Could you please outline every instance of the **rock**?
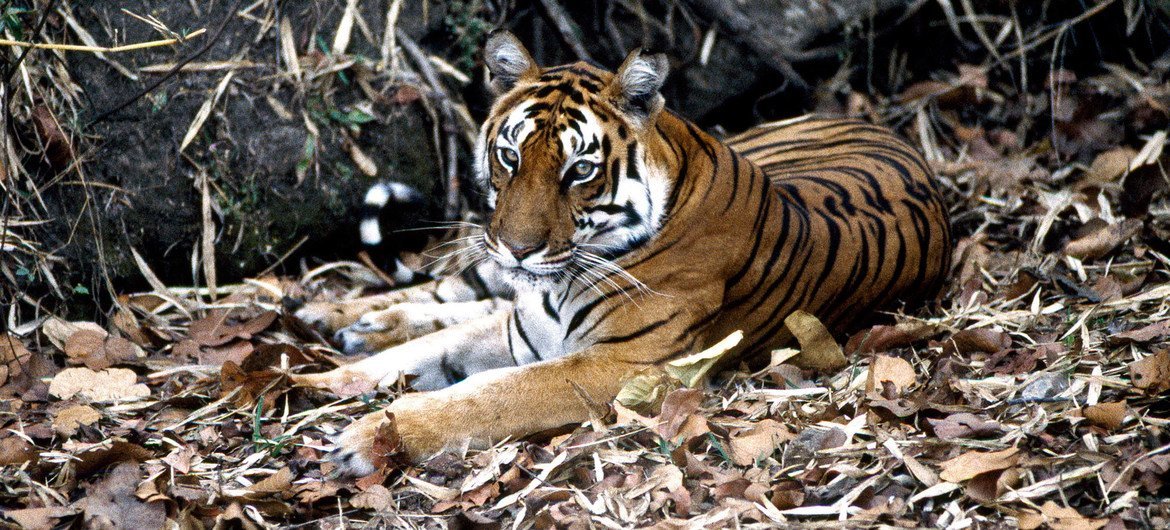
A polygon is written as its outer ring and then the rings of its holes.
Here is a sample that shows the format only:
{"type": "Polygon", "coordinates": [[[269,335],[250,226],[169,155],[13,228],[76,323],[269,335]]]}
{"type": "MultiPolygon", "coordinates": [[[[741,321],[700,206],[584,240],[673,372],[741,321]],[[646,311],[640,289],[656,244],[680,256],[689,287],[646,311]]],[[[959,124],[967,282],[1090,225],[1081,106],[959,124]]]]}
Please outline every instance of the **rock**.
{"type": "Polygon", "coordinates": [[[1070,382],[1066,375],[1055,373],[1045,373],[1040,375],[1023,389],[1019,395],[1019,399],[1024,400],[1037,400],[1051,398],[1056,396],[1068,389],[1070,382]]]}

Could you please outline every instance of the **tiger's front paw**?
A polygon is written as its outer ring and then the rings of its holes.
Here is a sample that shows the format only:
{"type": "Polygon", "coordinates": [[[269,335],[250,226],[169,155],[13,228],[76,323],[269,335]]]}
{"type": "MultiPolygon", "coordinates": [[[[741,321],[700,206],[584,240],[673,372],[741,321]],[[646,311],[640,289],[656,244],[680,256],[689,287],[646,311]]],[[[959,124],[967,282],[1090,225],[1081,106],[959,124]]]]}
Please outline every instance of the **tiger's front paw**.
{"type": "Polygon", "coordinates": [[[412,318],[410,304],[401,304],[397,306],[363,315],[353,324],[338,331],[334,337],[344,353],[351,355],[374,352],[398,345],[438,330],[439,326],[433,322],[412,318]]]}
{"type": "Polygon", "coordinates": [[[364,476],[373,473],[396,457],[404,456],[411,461],[418,462],[457,442],[462,435],[460,430],[449,424],[441,413],[433,408],[426,394],[414,394],[400,397],[386,409],[366,415],[349,425],[336,439],[337,448],[328,458],[337,468],[337,473],[344,476],[364,476]]]}
{"type": "Polygon", "coordinates": [[[327,336],[337,330],[349,326],[359,319],[362,313],[354,310],[351,304],[343,302],[310,302],[295,311],[294,317],[327,336]]]}

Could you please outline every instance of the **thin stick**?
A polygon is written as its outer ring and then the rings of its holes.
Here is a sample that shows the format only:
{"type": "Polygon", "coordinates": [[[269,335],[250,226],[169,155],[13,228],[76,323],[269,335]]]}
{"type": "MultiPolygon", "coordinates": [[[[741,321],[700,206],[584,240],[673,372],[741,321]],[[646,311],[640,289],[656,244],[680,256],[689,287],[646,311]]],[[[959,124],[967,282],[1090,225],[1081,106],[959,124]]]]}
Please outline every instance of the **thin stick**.
{"type": "Polygon", "coordinates": [[[371,272],[388,285],[392,286],[396,286],[397,282],[389,275],[376,265],[366,251],[362,251],[358,253],[358,258],[362,264],[369,268],[371,272]]]}
{"type": "Polygon", "coordinates": [[[588,61],[592,59],[585,47],[577,35],[572,19],[560,4],[553,0],[541,0],[540,3],[544,8],[549,18],[566,44],[570,47],[578,59],[588,61]]]}
{"type": "Polygon", "coordinates": [[[201,56],[211,48],[236,14],[243,0],[236,0],[209,40],[197,51],[175,65],[172,70],[133,96],[125,100],[118,105],[100,114],[89,122],[86,126],[91,127],[96,124],[119,112],[158,87],[178,73],[183,67],[201,56]]]}
{"type": "Polygon", "coordinates": [[[445,146],[447,157],[445,164],[447,191],[445,206],[445,216],[447,220],[453,220],[459,217],[461,197],[458,173],[458,157],[456,133],[457,125],[455,121],[450,98],[427,56],[410,37],[400,29],[395,29],[398,42],[407,56],[411,59],[436,98],[442,119],[440,126],[446,138],[445,146]]]}
{"type": "Polygon", "coordinates": [[[36,49],[43,49],[67,51],[78,51],[96,53],[115,53],[176,44],[185,42],[191,38],[200,36],[208,30],[201,28],[184,37],[159,40],[112,47],[43,43],[33,43],[4,39],[0,39],[0,45],[36,49]]]}

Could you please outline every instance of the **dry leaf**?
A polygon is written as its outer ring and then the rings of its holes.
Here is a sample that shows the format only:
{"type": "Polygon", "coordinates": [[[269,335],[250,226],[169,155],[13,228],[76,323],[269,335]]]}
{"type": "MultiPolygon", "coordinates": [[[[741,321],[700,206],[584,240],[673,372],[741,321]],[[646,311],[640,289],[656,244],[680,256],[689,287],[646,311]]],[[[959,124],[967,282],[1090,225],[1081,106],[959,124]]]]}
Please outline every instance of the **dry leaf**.
{"type": "Polygon", "coordinates": [[[1018,448],[1010,448],[1001,451],[989,452],[971,451],[941,463],[942,470],[939,475],[940,479],[949,482],[957,483],[987,472],[1005,469],[1015,466],[1019,461],[1020,456],[1018,448]]]}
{"type": "Polygon", "coordinates": [[[947,344],[948,350],[952,350],[960,354],[968,354],[977,352],[988,353],[994,353],[1011,347],[1012,342],[1011,337],[1007,333],[985,328],[963,330],[955,333],[947,344]]]}
{"type": "Polygon", "coordinates": [[[24,367],[28,362],[32,354],[17,337],[6,333],[0,336],[0,386],[7,384],[10,379],[14,379],[23,372],[24,367]]]}
{"type": "Polygon", "coordinates": [[[63,349],[67,356],[77,359],[83,359],[91,355],[96,351],[101,348],[108,333],[103,330],[99,331],[87,329],[81,329],[70,335],[66,341],[63,349]]]}
{"type": "Polygon", "coordinates": [[[881,353],[896,348],[908,346],[913,343],[930,337],[940,331],[940,327],[926,322],[916,321],[910,321],[892,326],[884,325],[878,325],[855,333],[848,339],[846,349],[851,355],[861,353],[881,353]]]}
{"type": "Polygon", "coordinates": [[[146,329],[135,314],[124,305],[128,303],[128,297],[122,296],[120,304],[111,318],[111,321],[119,331],[137,345],[141,347],[150,347],[155,345],[152,340],[150,335],[146,329]]]}
{"type": "Polygon", "coordinates": [[[233,401],[238,406],[250,406],[255,404],[257,399],[263,396],[268,403],[276,396],[263,393],[272,385],[275,380],[286,376],[282,373],[272,370],[259,370],[251,372],[246,372],[233,362],[227,360],[221,368],[220,373],[220,397],[226,397],[239,390],[233,401]]]}
{"type": "Polygon", "coordinates": [[[686,388],[681,388],[668,393],[663,403],[661,412],[656,419],[658,424],[653,430],[666,440],[675,441],[691,417],[699,410],[703,397],[702,391],[686,388]]]}
{"type": "Polygon", "coordinates": [[[1065,244],[1064,254],[1084,260],[1090,260],[1100,258],[1108,254],[1142,229],[1142,222],[1135,219],[1127,219],[1119,223],[1101,225],[1084,235],[1065,244]]]}
{"type": "Polygon", "coordinates": [[[227,324],[230,314],[225,311],[213,311],[208,316],[191,323],[189,330],[192,338],[204,346],[221,346],[236,339],[242,339],[247,340],[269,327],[276,319],[278,315],[273,311],[266,311],[255,317],[238,324],[227,324]]]}
{"type": "Polygon", "coordinates": [[[63,436],[67,437],[71,436],[77,432],[82,425],[91,425],[101,419],[102,415],[94,408],[84,405],[78,405],[66,408],[57,413],[53,421],[53,426],[54,430],[63,436]]]}
{"type": "Polygon", "coordinates": [[[840,346],[822,323],[814,315],[797,309],[785,319],[785,325],[800,345],[801,354],[793,359],[793,363],[803,368],[826,372],[836,371],[846,366],[847,362],[840,346]]]}
{"type": "Polygon", "coordinates": [[[73,507],[41,507],[21,509],[5,510],[2,515],[16,522],[19,528],[30,530],[48,530],[58,527],[59,519],[75,515],[78,510],[73,507]]]}
{"type": "Polygon", "coordinates": [[[88,489],[88,495],[83,499],[85,528],[138,529],[162,528],[167,519],[165,505],[160,502],[146,503],[136,498],[136,491],[142,474],[138,462],[122,462],[107,474],[105,479],[88,489]]]}
{"type": "MultiPolygon", "coordinates": [[[[190,472],[193,460],[197,457],[198,453],[191,446],[183,445],[174,449],[166,456],[161,459],[161,460],[171,466],[172,469],[180,474],[186,474],[190,472]]],[[[253,491],[260,486],[260,482],[253,487],[253,491]]]]}
{"type": "Polygon", "coordinates": [[[910,386],[916,382],[916,374],[912,365],[904,359],[882,355],[876,355],[870,365],[866,385],[866,394],[881,393],[883,388],[883,383],[888,382],[892,384],[897,395],[901,394],[910,386]]]}
{"type": "Polygon", "coordinates": [[[44,157],[55,173],[65,170],[76,155],[69,137],[61,128],[57,118],[53,115],[53,111],[45,104],[35,106],[30,117],[35,132],[40,139],[44,157]]]}
{"type": "Polygon", "coordinates": [[[434,500],[447,501],[451,501],[459,497],[460,493],[459,489],[436,485],[421,479],[416,478],[405,474],[404,478],[420,492],[434,500]]]}
{"type": "MultiPolygon", "coordinates": [[[[983,372],[999,374],[1024,374],[1034,372],[1039,361],[1051,349],[1042,344],[1035,349],[1027,350],[1005,349],[992,354],[984,363],[983,372]]],[[[1062,347],[1064,345],[1054,345],[1053,348],[1062,347]]]]}
{"type": "Polygon", "coordinates": [[[214,106],[218,101],[236,72],[230,70],[220,81],[210,96],[203,103],[188,128],[182,140],[178,149],[180,153],[195,139],[207,118],[210,116],[214,106]]]}
{"type": "Polygon", "coordinates": [[[92,444],[85,444],[70,457],[76,462],[76,474],[79,479],[84,479],[100,471],[108,469],[114,464],[125,462],[141,462],[155,457],[153,452],[139,445],[115,439],[92,444]]]}
{"type": "Polygon", "coordinates": [[[1170,336],[1170,319],[1167,319],[1132,330],[1111,335],[1108,338],[1109,343],[1119,345],[1134,343],[1144,343],[1170,336]]]}
{"type": "Polygon", "coordinates": [[[200,365],[221,366],[230,363],[237,365],[242,365],[245,359],[254,352],[255,346],[249,341],[236,341],[223,346],[210,346],[197,349],[196,357],[200,365]]]}
{"type": "Polygon", "coordinates": [[[687,356],[683,358],[668,362],[663,368],[667,374],[682,382],[684,386],[692,388],[698,385],[704,378],[710,369],[717,364],[724,355],[740,343],[743,337],[743,331],[735,331],[721,341],[698,353],[687,356]]]}
{"type": "Polygon", "coordinates": [[[1052,501],[1047,501],[1041,507],[1041,512],[1024,512],[1017,516],[1020,530],[1034,530],[1045,526],[1051,530],[1096,530],[1102,528],[1108,523],[1108,519],[1097,519],[1087,518],[1074,509],[1060,506],[1052,501]]]}
{"type": "Polygon", "coordinates": [[[657,408],[667,393],[679,384],[675,379],[660,371],[651,369],[635,375],[625,383],[615,398],[616,402],[627,408],[645,412],[657,408]]]}
{"type": "Polygon", "coordinates": [[[966,485],[964,491],[967,496],[981,503],[991,503],[1018,485],[1022,473],[1016,468],[1009,468],[980,474],[972,478],[966,485]]]}
{"type": "Polygon", "coordinates": [[[380,484],[375,484],[369,488],[352,496],[349,500],[351,506],[355,508],[362,508],[375,510],[377,512],[387,512],[391,511],[395,504],[393,494],[384,486],[380,484]]]}
{"type": "Polygon", "coordinates": [[[0,466],[16,466],[33,461],[37,458],[38,454],[35,447],[23,438],[15,435],[12,435],[4,438],[0,438],[0,466]]]}
{"type": "Polygon", "coordinates": [[[150,390],[145,384],[136,384],[137,376],[132,370],[116,368],[95,372],[87,368],[68,368],[63,370],[54,377],[49,387],[49,394],[64,400],[70,399],[76,395],[93,402],[115,402],[139,399],[150,395],[150,390]]]}
{"type": "Polygon", "coordinates": [[[135,344],[121,337],[111,336],[104,331],[97,331],[89,329],[80,329],[67,339],[64,348],[66,354],[75,364],[83,364],[93,370],[102,370],[116,364],[121,364],[140,360],[145,358],[145,352],[135,344]]]}
{"type": "Polygon", "coordinates": [[[92,322],[69,322],[54,317],[47,320],[41,325],[41,332],[54,346],[63,351],[68,338],[80,330],[88,330],[96,332],[104,336],[108,334],[102,327],[92,322]]]}
{"type": "Polygon", "coordinates": [[[1115,430],[1120,428],[1127,413],[1127,408],[1124,402],[1106,402],[1086,407],[1082,410],[1082,414],[1090,423],[1109,430],[1115,430]]]}
{"type": "Polygon", "coordinates": [[[1163,392],[1170,389],[1170,349],[1162,349],[1156,353],[1130,364],[1130,378],[1134,387],[1152,394],[1163,392]]]}
{"type": "Polygon", "coordinates": [[[1131,162],[1138,153],[1127,147],[1119,147],[1098,154],[1086,172],[1083,183],[1092,184],[1098,184],[1116,181],[1122,177],[1128,171],[1131,162]]]}
{"type": "Polygon", "coordinates": [[[676,465],[666,464],[657,467],[645,481],[625,493],[625,497],[629,499],[633,499],[655,490],[661,489],[669,491],[673,491],[683,487],[684,474],[676,465]]]}
{"type": "Polygon", "coordinates": [[[991,436],[996,436],[1003,433],[1003,428],[998,422],[970,413],[955,413],[943,419],[927,419],[937,437],[943,440],[952,440],[962,438],[975,438],[991,436]]]}
{"type": "Polygon", "coordinates": [[[386,421],[379,425],[374,438],[372,452],[373,459],[372,463],[375,468],[385,472],[392,467],[402,463],[405,457],[401,438],[398,432],[396,420],[393,414],[389,412],[385,412],[386,421]]]}
{"type": "Polygon", "coordinates": [[[783,443],[795,438],[796,434],[788,426],[771,419],[764,419],[749,428],[740,431],[730,436],[728,442],[729,456],[737,465],[750,466],[760,459],[768,457],[783,443]]]}
{"type": "Polygon", "coordinates": [[[251,493],[266,494],[277,494],[290,491],[290,487],[294,478],[290,469],[286,467],[282,467],[276,472],[266,477],[253,485],[249,490],[251,493]]]}

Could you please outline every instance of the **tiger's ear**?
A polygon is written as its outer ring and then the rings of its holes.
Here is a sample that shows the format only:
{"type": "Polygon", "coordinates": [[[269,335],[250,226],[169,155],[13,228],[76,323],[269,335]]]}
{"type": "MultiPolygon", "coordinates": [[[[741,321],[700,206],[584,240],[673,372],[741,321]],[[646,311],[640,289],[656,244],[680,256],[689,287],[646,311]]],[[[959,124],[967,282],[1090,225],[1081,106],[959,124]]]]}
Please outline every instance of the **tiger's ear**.
{"type": "Polygon", "coordinates": [[[663,106],[663,98],[659,92],[665,81],[669,70],[669,64],[665,54],[644,54],[639,48],[629,54],[617,71],[607,90],[608,95],[617,105],[642,121],[655,115],[663,106]]]}
{"type": "Polygon", "coordinates": [[[504,30],[495,30],[489,36],[484,47],[484,59],[492,78],[492,86],[496,93],[500,94],[509,90],[523,77],[539,75],[539,68],[525,47],[514,35],[504,30]]]}

